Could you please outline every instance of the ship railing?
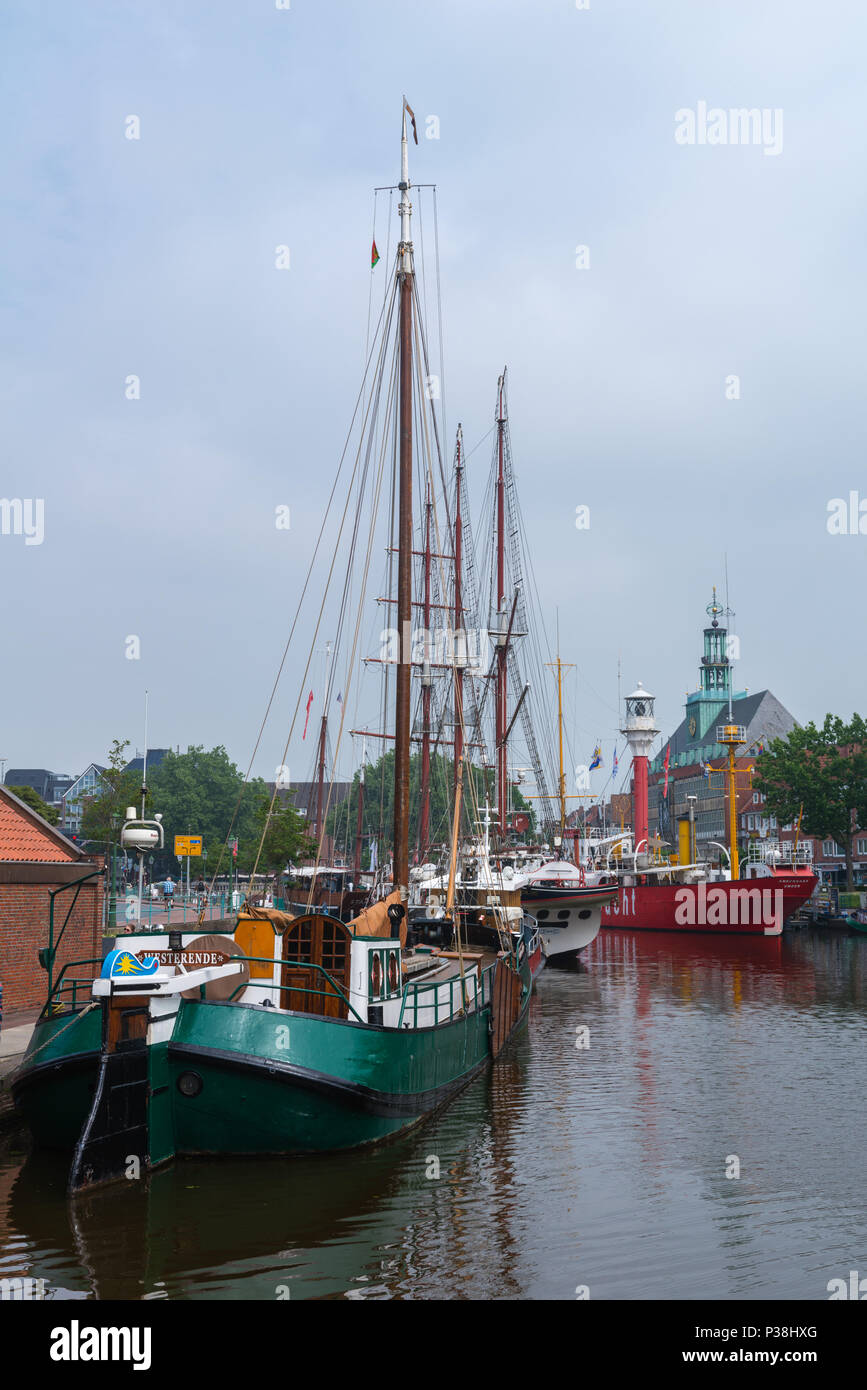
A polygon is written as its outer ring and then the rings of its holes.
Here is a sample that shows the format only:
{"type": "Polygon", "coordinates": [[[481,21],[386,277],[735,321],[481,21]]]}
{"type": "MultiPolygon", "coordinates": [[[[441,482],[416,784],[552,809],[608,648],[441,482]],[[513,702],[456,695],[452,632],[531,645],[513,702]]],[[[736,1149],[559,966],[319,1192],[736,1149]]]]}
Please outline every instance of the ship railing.
{"type": "Polygon", "coordinates": [[[406,1013],[411,1008],[413,1029],[418,1028],[419,1008],[434,1012],[434,1026],[439,1023],[442,1008],[445,1020],[462,1011],[471,1012],[484,1008],[490,1001],[492,993],[492,978],[496,963],[492,963],[483,970],[480,977],[470,974],[450,976],[449,980],[408,982],[404,987],[397,1028],[403,1027],[406,1013]],[[433,1003],[419,1003],[419,995],[434,991],[433,1003]],[[447,987],[449,991],[448,1002],[441,1001],[439,992],[447,987]],[[455,1009],[455,989],[461,990],[458,1010],[455,1009]],[[475,982],[476,987],[472,991],[467,987],[470,980],[475,982]]]}
{"type": "Polygon", "coordinates": [[[716,743],[722,746],[747,744],[747,727],[731,723],[717,725],[716,734],[716,743]]]}
{"type": "MultiPolygon", "coordinates": [[[[104,935],[115,936],[121,930],[133,928],[137,934],[151,931],[155,934],[173,929],[184,929],[187,924],[194,926],[203,912],[205,921],[222,920],[232,913],[231,896],[223,892],[206,892],[200,893],[192,892],[188,895],[181,893],[165,898],[161,895],[156,898],[146,897],[143,903],[138,904],[137,894],[116,895],[115,923],[107,923],[104,935]],[[139,915],[127,916],[127,912],[135,912],[137,906],[139,915]]],[[[238,902],[243,902],[243,896],[239,896],[238,902]]]]}
{"type": "Polygon", "coordinates": [[[812,864],[813,856],[812,841],[806,840],[796,843],[792,841],[779,841],[767,840],[751,840],[747,847],[747,862],[773,865],[797,865],[808,866],[812,864]]]}
{"type": "Polygon", "coordinates": [[[77,967],[91,965],[101,966],[103,957],[98,956],[66,962],[62,967],[49,993],[45,1004],[40,1015],[43,1018],[66,1012],[75,1012],[84,1006],[84,1002],[79,999],[79,989],[86,989],[89,1003],[95,974],[79,976],[67,976],[67,972],[77,967]]]}
{"type": "MultiPolygon", "coordinates": [[[[292,992],[323,998],[339,998],[359,1022],[365,1021],[355,1008],[342,987],[324,967],[316,963],[308,961],[243,955],[236,958],[244,962],[270,964],[271,966],[290,967],[314,971],[321,975],[331,988],[319,989],[294,984],[287,987],[282,980],[272,981],[259,979],[240,983],[229,997],[228,1003],[232,1001],[244,990],[249,987],[271,989],[281,989],[290,988],[292,992]]],[[[201,998],[206,999],[206,984],[200,987],[201,998]]]]}
{"type": "MultiPolygon", "coordinates": [[[[67,971],[79,966],[93,965],[101,966],[103,960],[101,956],[68,962],[63,966],[43,1008],[41,1018],[65,1012],[74,1012],[83,1006],[84,1002],[78,992],[86,989],[87,995],[86,1002],[90,1002],[95,975],[83,976],[67,976],[67,971]]],[[[240,956],[236,959],[248,962],[301,968],[315,971],[322,976],[330,988],[318,989],[297,985],[292,986],[293,992],[324,998],[338,997],[359,1023],[364,1021],[339,983],[320,965],[305,961],[275,959],[271,957],[240,956]]],[[[281,989],[285,987],[282,981],[256,980],[253,987],[267,989],[281,989]]],[[[248,986],[250,982],[241,982],[228,998],[230,1002],[248,986]]],[[[206,984],[200,987],[200,998],[206,1000],[206,984]]]]}

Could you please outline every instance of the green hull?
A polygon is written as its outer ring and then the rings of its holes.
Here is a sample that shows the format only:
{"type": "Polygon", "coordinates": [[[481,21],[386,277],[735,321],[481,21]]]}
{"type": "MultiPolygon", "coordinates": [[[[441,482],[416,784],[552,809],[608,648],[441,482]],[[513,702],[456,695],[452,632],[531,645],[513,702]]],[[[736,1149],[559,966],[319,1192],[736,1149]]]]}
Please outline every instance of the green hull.
{"type": "Polygon", "coordinates": [[[37,1144],[44,1148],[73,1149],[92,1105],[102,1048],[102,1018],[100,1010],[91,1010],[72,1021],[69,1015],[38,1020],[23,1063],[12,1084],[13,1097],[37,1144]]]}
{"type": "Polygon", "coordinates": [[[298,1013],[278,1015],[254,1006],[185,1002],[169,1046],[170,1089],[177,1153],[307,1153],[353,1147],[381,1140],[406,1129],[468,1082],[489,1059],[488,1008],[434,1028],[401,1031],[298,1013]],[[176,1083],[183,1073],[194,1073],[203,1083],[197,1096],[184,1096],[176,1083]]]}
{"type": "MultiPolygon", "coordinates": [[[[96,1125],[102,1146],[114,1126],[116,1142],[110,1163],[101,1148],[97,1169],[118,1177],[129,1154],[141,1152],[142,1168],[151,1168],[179,1154],[313,1154],[377,1143],[407,1130],[465,1086],[490,1061],[490,1004],[434,1027],[402,1030],[309,1014],[280,1011],[249,1004],[181,1000],[170,1038],[137,1053],[143,1070],[137,1078],[107,1071],[102,1049],[102,1012],[94,1009],[71,1022],[69,1015],[39,1022],[13,1088],[15,1099],[39,1145],[80,1151],[96,1125]],[[116,1095],[130,1078],[139,1082],[138,1109],[125,1114],[122,1125],[112,1118],[116,1095]]],[[[525,970],[519,1024],[525,1015],[532,981],[525,970]]]]}

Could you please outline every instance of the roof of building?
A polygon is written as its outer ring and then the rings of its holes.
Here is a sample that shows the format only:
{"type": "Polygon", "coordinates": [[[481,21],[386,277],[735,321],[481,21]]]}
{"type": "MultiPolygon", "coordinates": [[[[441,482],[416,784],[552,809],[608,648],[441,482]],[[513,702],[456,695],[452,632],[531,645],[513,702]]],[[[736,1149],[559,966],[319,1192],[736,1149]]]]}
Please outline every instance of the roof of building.
{"type": "Polygon", "coordinates": [[[83,778],[92,771],[100,776],[107,770],[105,766],[94,763],[90,763],[79,776],[75,778],[65,794],[69,795],[83,778]]]}
{"type": "Polygon", "coordinates": [[[682,753],[687,757],[686,765],[697,764],[702,758],[702,749],[712,746],[710,757],[720,757],[725,750],[716,745],[715,733],[718,725],[731,722],[746,727],[745,753],[761,737],[766,742],[778,737],[785,737],[796,725],[796,720],[768,689],[733,700],[731,720],[728,715],[728,702],[721,700],[718,715],[703,737],[697,728],[695,736],[690,735],[689,728],[690,713],[686,715],[669,740],[664,741],[661,751],[655,756],[651,765],[653,772],[660,771],[666,748],[670,747],[670,765],[674,763],[682,753]]]}
{"type": "MultiPolygon", "coordinates": [[[[151,770],[161,764],[167,754],[172,752],[172,748],[147,748],[147,755],[148,770],[151,770]]],[[[123,770],[126,772],[131,771],[144,771],[143,755],[138,755],[127,762],[123,770]]]]}
{"type": "MultiPolygon", "coordinates": [[[[318,782],[291,782],[278,785],[272,781],[265,784],[269,792],[273,794],[276,786],[280,793],[291,792],[294,806],[300,811],[305,811],[312,815],[315,811],[318,789],[318,782]]],[[[345,800],[350,794],[353,785],[352,781],[336,781],[331,783],[326,779],[324,786],[324,800],[330,810],[345,800]]]]}
{"type": "Polygon", "coordinates": [[[0,862],[24,862],[35,863],[58,862],[75,862],[85,857],[82,851],[4,786],[0,790],[0,862]]]}
{"type": "Polygon", "coordinates": [[[4,780],[4,786],[28,786],[35,790],[45,800],[49,797],[51,784],[55,776],[50,770],[42,768],[9,768],[6,773],[4,780]]]}

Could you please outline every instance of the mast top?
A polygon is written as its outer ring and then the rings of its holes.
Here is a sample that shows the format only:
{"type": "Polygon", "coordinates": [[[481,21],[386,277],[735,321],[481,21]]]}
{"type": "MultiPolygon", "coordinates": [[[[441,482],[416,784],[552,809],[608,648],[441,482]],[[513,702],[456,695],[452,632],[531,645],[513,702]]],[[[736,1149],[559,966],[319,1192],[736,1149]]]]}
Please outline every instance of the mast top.
{"type": "Polygon", "coordinates": [[[401,198],[398,209],[401,221],[400,242],[398,248],[398,274],[413,274],[413,251],[411,235],[411,219],[412,207],[409,197],[410,184],[408,166],[407,116],[409,115],[412,125],[414,140],[418,144],[415,116],[404,95],[402,102],[401,171],[399,187],[401,198]]]}

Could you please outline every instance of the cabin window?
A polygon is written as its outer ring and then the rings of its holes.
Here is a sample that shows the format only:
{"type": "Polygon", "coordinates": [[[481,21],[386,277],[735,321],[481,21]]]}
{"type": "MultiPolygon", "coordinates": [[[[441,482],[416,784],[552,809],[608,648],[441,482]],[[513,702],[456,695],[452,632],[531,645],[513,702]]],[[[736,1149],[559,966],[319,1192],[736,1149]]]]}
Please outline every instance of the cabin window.
{"type": "Polygon", "coordinates": [[[292,958],[307,963],[312,963],[312,948],[313,926],[312,919],[308,918],[299,923],[291,933],[292,943],[292,958]]]}
{"type": "Polygon", "coordinates": [[[383,996],[384,975],[380,951],[371,951],[369,962],[369,999],[374,1000],[380,1000],[383,996]]]}
{"type": "Polygon", "coordinates": [[[400,992],[401,985],[399,955],[398,951],[377,948],[368,953],[368,995],[370,1000],[376,1002],[392,997],[400,992]]]}

